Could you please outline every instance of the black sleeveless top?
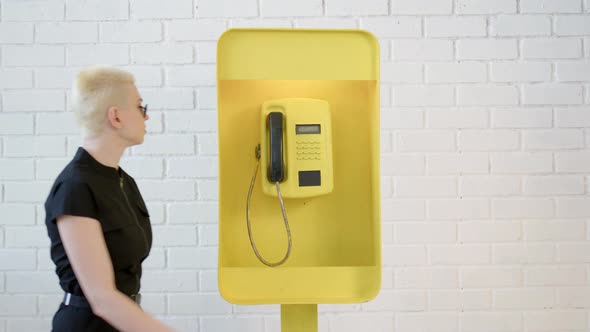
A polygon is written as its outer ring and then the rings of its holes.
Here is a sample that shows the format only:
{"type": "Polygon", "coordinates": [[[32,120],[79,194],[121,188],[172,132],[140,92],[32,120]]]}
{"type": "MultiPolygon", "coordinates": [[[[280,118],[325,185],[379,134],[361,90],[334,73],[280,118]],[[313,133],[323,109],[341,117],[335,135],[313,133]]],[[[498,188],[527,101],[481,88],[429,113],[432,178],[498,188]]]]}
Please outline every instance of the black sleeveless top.
{"type": "Polygon", "coordinates": [[[62,215],[69,215],[93,218],[99,221],[113,267],[116,287],[120,291],[128,295],[139,293],[142,270],[141,264],[148,255],[152,244],[152,233],[148,211],[134,179],[121,169],[117,169],[103,165],[97,161],[83,148],[79,148],[74,158],[59,175],[52,187],[45,204],[46,217],[45,221],[51,242],[50,251],[51,258],[55,264],[61,288],[68,293],[84,296],[64,249],[55,220],[62,215]]]}

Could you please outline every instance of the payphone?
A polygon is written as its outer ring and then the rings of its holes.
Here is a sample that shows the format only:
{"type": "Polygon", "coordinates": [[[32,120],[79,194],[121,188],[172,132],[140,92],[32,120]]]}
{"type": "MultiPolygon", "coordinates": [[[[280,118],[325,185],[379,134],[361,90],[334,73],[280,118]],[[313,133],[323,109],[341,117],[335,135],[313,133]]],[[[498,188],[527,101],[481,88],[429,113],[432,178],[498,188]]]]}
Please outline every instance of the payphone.
{"type": "Polygon", "coordinates": [[[250,243],[258,259],[267,266],[273,267],[283,264],[289,257],[292,246],[292,239],[287,214],[285,210],[283,198],[302,198],[322,195],[330,193],[333,189],[331,119],[328,101],[306,98],[286,98],[267,101],[261,107],[260,137],[262,141],[256,146],[255,155],[257,162],[248,193],[246,218],[250,243]],[[251,228],[250,215],[250,205],[252,193],[260,163],[262,164],[262,171],[265,176],[261,176],[262,187],[264,194],[278,197],[287,234],[288,242],[287,251],[283,259],[277,262],[270,262],[264,259],[256,247],[251,228]]]}

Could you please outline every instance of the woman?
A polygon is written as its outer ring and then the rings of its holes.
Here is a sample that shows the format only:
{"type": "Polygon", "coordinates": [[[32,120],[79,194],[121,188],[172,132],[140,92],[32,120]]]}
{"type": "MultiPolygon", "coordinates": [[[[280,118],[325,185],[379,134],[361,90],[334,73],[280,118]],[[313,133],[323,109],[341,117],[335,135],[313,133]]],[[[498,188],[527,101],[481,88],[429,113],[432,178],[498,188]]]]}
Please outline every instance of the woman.
{"type": "Polygon", "coordinates": [[[146,130],[147,106],[141,106],[142,100],[135,85],[133,76],[125,71],[107,67],[92,67],[79,73],[72,89],[71,105],[83,133],[83,143],[72,160],[58,176],[45,203],[47,229],[51,242],[51,257],[55,264],[60,285],[66,294],[53,319],[53,331],[171,331],[168,327],[141,310],[139,293],[142,261],[148,256],[152,242],[152,235],[148,212],[134,179],[119,167],[119,162],[126,148],[143,143],[146,130]]]}

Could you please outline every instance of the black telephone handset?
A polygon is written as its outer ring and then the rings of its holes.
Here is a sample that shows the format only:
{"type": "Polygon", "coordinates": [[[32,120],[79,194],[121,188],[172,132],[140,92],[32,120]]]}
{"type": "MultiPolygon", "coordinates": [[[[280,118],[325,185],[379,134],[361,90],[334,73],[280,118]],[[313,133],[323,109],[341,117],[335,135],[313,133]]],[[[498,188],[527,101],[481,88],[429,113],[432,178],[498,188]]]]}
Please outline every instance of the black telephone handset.
{"type": "Polygon", "coordinates": [[[283,151],[283,114],[280,112],[272,112],[268,114],[267,121],[267,125],[269,129],[270,160],[268,170],[268,177],[271,182],[282,182],[284,178],[283,151]]]}

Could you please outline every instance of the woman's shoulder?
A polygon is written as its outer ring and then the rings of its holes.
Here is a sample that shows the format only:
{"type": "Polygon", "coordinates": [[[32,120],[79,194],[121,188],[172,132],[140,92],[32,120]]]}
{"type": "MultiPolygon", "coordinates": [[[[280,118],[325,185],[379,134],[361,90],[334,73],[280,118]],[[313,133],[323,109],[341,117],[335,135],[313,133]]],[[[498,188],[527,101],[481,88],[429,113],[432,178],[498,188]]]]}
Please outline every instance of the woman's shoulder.
{"type": "Polygon", "coordinates": [[[72,161],[66,165],[58,175],[55,181],[55,185],[67,182],[71,184],[83,184],[91,182],[90,180],[95,176],[92,173],[92,169],[86,165],[72,161]]]}
{"type": "Polygon", "coordinates": [[[105,182],[100,179],[97,179],[97,175],[89,165],[72,160],[63,168],[56,178],[50,191],[48,199],[49,200],[59,191],[65,190],[74,192],[85,191],[93,192],[105,182]]]}

